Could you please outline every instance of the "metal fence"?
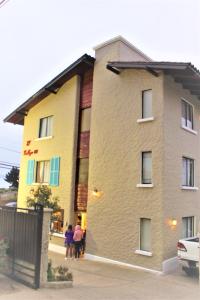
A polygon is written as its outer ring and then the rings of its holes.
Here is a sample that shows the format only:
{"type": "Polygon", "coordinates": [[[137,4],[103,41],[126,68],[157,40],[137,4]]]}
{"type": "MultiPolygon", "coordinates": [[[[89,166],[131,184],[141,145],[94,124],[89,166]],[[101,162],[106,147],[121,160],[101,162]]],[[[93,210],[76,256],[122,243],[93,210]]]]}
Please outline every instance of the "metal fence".
{"type": "Polygon", "coordinates": [[[1,245],[5,244],[6,252],[2,252],[4,257],[3,262],[0,267],[1,268],[1,272],[33,288],[39,288],[40,284],[40,271],[41,257],[42,235],[43,213],[43,206],[37,205],[34,210],[18,208],[0,207],[0,237],[1,245]]]}

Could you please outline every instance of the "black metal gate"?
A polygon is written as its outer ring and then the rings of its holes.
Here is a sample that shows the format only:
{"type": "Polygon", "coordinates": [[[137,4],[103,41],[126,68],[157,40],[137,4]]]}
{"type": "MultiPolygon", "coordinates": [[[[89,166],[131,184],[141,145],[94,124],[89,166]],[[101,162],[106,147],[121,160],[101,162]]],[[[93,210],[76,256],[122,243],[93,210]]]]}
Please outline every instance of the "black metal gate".
{"type": "Polygon", "coordinates": [[[37,289],[40,285],[40,271],[41,257],[42,235],[43,212],[43,208],[41,205],[37,205],[34,210],[18,208],[0,207],[0,237],[1,245],[5,244],[7,248],[4,254],[4,263],[3,268],[1,265],[1,272],[2,272],[18,281],[20,281],[25,284],[29,286],[37,289]]]}

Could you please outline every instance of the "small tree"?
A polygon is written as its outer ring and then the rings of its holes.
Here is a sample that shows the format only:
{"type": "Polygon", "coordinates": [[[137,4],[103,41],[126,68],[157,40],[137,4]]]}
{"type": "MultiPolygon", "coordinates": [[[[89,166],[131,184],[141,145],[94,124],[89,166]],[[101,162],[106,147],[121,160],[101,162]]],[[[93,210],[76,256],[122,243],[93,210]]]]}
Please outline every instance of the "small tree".
{"type": "Polygon", "coordinates": [[[5,176],[4,180],[9,183],[12,185],[9,187],[18,188],[19,180],[19,169],[16,167],[12,167],[12,168],[5,176]]]}
{"type": "Polygon", "coordinates": [[[61,208],[60,207],[58,203],[59,201],[58,197],[52,197],[52,193],[50,188],[49,187],[45,185],[40,185],[42,186],[39,186],[35,189],[32,188],[30,191],[30,196],[27,197],[27,206],[29,207],[33,207],[36,203],[41,204],[46,208],[50,208],[54,210],[52,211],[57,211],[61,208]]]}

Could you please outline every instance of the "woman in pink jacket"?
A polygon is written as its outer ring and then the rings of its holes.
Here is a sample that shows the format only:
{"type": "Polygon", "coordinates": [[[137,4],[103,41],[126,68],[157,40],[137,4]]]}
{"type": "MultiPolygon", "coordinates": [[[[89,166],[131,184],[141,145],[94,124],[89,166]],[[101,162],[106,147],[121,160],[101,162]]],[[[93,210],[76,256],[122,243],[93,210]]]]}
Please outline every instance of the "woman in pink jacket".
{"type": "Polygon", "coordinates": [[[81,229],[80,225],[76,225],[75,228],[74,234],[73,237],[75,249],[75,259],[78,259],[80,256],[80,251],[82,243],[83,233],[81,229]]]}

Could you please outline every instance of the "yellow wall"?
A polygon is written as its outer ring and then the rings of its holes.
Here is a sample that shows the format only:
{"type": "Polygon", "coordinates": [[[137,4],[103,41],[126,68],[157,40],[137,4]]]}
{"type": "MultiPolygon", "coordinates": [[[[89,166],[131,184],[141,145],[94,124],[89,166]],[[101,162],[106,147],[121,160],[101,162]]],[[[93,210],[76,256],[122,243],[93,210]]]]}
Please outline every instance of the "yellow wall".
{"type": "Polygon", "coordinates": [[[163,170],[163,101],[163,76],[156,77],[144,70],[124,70],[119,76],[106,69],[106,65],[109,60],[119,60],[115,43],[112,47],[108,45],[107,50],[97,52],[94,74],[93,97],[91,121],[89,177],[89,194],[87,216],[88,223],[86,253],[123,262],[160,270],[163,257],[162,211],[163,188],[162,184],[163,170]],[[139,234],[140,218],[151,218],[152,238],[152,257],[136,254],[135,250],[139,249],[140,238],[139,234]],[[153,188],[141,188],[135,186],[140,183],[141,173],[141,151],[152,151],[153,188]],[[142,90],[152,89],[153,97],[153,110],[154,122],[137,123],[137,119],[141,119],[141,102],[142,90]],[[99,198],[93,196],[92,191],[95,187],[103,193],[99,198]]]}
{"type": "Polygon", "coordinates": [[[43,100],[29,111],[28,115],[25,119],[22,153],[20,172],[20,178],[18,198],[18,207],[26,207],[26,198],[29,194],[30,188],[38,186],[33,184],[32,186],[26,184],[27,165],[28,159],[43,160],[49,160],[54,156],[60,156],[60,182],[58,187],[51,187],[53,195],[59,197],[61,207],[65,209],[64,220],[71,223],[73,219],[74,188],[77,144],[78,124],[78,118],[79,96],[80,91],[79,82],[79,77],[75,76],[69,81],[65,83],[55,96],[53,93],[43,100]],[[50,139],[38,139],[39,123],[40,118],[46,117],[52,115],[53,115],[53,137],[50,139]],[[38,149],[38,154],[34,154],[30,157],[23,154],[25,149],[29,149],[33,150],[38,149]],[[29,147],[25,145],[28,140],[32,141],[29,147]]]}

